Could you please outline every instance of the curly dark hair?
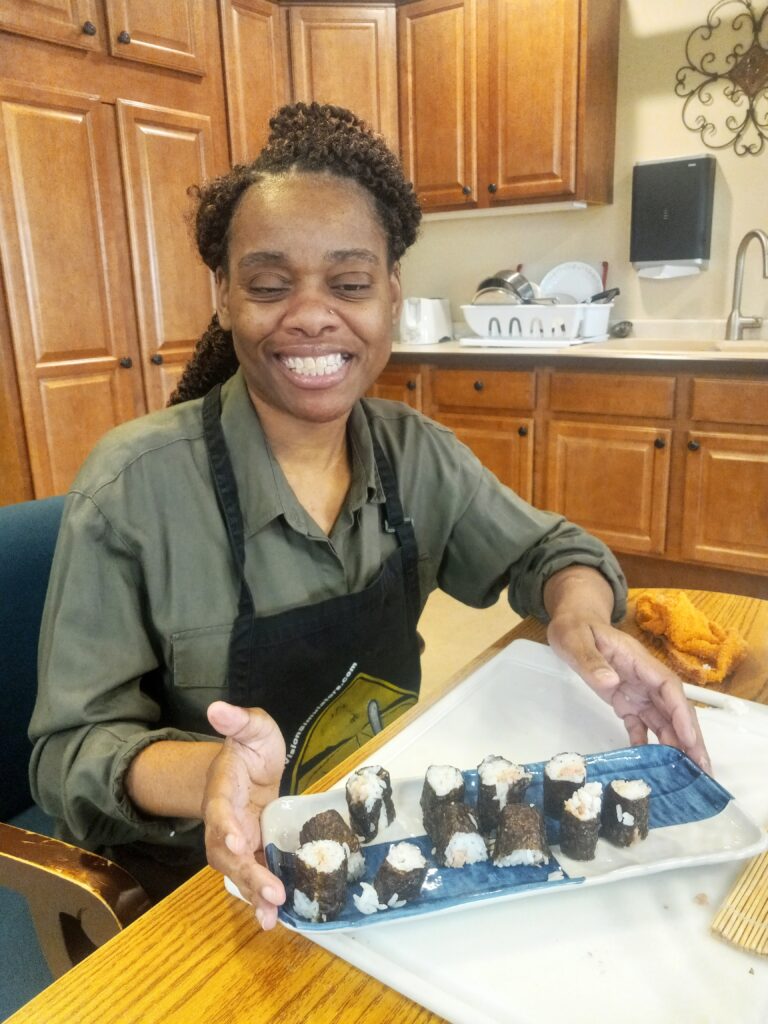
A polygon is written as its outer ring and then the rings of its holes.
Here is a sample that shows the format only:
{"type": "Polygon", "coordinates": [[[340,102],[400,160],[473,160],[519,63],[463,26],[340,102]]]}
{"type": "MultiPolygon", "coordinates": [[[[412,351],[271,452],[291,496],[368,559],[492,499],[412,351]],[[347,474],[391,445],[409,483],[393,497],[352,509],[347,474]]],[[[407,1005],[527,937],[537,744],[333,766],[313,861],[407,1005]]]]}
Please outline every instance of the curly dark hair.
{"type": "MultiPolygon", "coordinates": [[[[337,106],[298,102],[281,108],[270,120],[271,131],[267,143],[255,160],[247,165],[238,165],[226,174],[188,191],[197,199],[195,232],[198,249],[205,264],[214,272],[220,267],[227,271],[229,229],[238,204],[248,188],[267,177],[295,170],[311,173],[328,173],[355,181],[371,195],[376,213],[387,239],[388,258],[392,267],[416,239],[421,218],[421,211],[412,184],[405,179],[401,165],[382,138],[348,110],[337,106]]],[[[203,396],[215,383],[224,381],[234,374],[238,366],[230,331],[222,330],[215,313],[167,404],[171,405],[203,396]]]]}

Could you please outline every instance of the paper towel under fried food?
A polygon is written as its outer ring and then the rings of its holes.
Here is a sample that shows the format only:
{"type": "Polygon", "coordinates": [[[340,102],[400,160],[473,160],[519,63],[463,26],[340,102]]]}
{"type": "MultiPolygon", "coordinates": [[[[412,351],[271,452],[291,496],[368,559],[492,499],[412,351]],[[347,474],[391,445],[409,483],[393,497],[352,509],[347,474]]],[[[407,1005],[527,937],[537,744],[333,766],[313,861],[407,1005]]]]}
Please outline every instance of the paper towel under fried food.
{"type": "Polygon", "coordinates": [[[702,685],[712,682],[721,682],[736,669],[747,654],[747,645],[737,630],[720,626],[693,605],[685,593],[680,591],[655,591],[642,593],[636,598],[635,616],[638,626],[660,639],[676,672],[688,681],[702,685]]]}

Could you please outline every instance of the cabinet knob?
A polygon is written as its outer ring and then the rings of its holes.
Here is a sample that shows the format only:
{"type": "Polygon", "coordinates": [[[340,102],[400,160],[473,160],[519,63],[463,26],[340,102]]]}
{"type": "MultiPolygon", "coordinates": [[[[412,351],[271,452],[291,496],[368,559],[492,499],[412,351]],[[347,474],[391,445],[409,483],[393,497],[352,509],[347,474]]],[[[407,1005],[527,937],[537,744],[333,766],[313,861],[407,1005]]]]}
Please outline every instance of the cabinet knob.
{"type": "Polygon", "coordinates": [[[153,364],[157,365],[161,365],[164,360],[162,354],[158,353],[152,355],[150,360],[153,364]]]}
{"type": "Polygon", "coordinates": [[[492,193],[496,193],[498,185],[494,183],[492,183],[488,185],[488,192],[494,194],[492,193]]]}
{"type": "Polygon", "coordinates": [[[518,435],[521,437],[526,437],[528,434],[528,428],[522,424],[518,429],[518,435]]]}
{"type": "Polygon", "coordinates": [[[117,37],[117,41],[122,44],[130,44],[131,40],[131,37],[128,31],[122,30],[117,37]]]}
{"type": "Polygon", "coordinates": [[[697,440],[692,440],[688,442],[687,446],[690,451],[698,451],[700,448],[700,444],[697,440]]]}
{"type": "Polygon", "coordinates": [[[654,446],[660,450],[666,448],[666,441],[662,438],[656,438],[654,441],[654,446]]]}
{"type": "Polygon", "coordinates": [[[462,194],[466,196],[470,196],[472,192],[472,188],[468,185],[464,185],[462,188],[462,194]]]}
{"type": "Polygon", "coordinates": [[[407,389],[410,391],[416,390],[417,385],[415,380],[409,379],[406,384],[407,389]]]}
{"type": "Polygon", "coordinates": [[[97,29],[95,25],[90,21],[85,21],[82,26],[82,33],[89,36],[95,36],[97,33],[97,29]]]}
{"type": "Polygon", "coordinates": [[[474,389],[479,392],[484,389],[484,384],[482,380],[476,380],[473,384],[474,389]]]}
{"type": "Polygon", "coordinates": [[[133,363],[131,357],[123,357],[119,359],[119,366],[123,368],[128,369],[132,367],[133,363]]]}

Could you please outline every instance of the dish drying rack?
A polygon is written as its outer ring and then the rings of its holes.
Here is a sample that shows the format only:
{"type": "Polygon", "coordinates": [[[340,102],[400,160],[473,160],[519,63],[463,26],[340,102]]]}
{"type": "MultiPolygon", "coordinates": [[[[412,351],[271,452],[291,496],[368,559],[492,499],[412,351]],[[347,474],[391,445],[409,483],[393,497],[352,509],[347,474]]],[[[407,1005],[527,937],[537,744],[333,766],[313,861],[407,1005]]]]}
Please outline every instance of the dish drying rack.
{"type": "Polygon", "coordinates": [[[459,343],[467,345],[508,347],[520,344],[555,347],[580,344],[605,337],[611,307],[607,305],[591,307],[585,304],[565,305],[546,305],[526,304],[509,306],[480,306],[462,307],[466,321],[478,337],[461,338],[459,343]],[[595,312],[601,322],[596,323],[595,312]]]}

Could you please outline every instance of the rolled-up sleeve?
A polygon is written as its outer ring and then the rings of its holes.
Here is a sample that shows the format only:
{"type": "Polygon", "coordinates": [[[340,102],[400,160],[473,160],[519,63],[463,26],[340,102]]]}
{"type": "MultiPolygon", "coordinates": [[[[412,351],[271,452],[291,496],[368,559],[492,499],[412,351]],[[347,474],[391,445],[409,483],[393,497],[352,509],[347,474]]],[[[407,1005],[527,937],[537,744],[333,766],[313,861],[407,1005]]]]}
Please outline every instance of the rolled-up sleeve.
{"type": "Polygon", "coordinates": [[[171,832],[184,832],[200,824],[192,820],[151,819],[139,813],[126,794],[124,780],[130,761],[148,744],[162,739],[190,740],[211,738],[171,728],[157,728],[162,713],[158,702],[142,688],[142,678],[160,664],[155,645],[140,560],[90,497],[76,492],[68,497],[54,559],[40,635],[38,670],[38,698],[29,729],[34,748],[29,766],[33,796],[43,809],[64,822],[70,833],[88,847],[131,842],[137,839],[163,842],[171,832]]]}

